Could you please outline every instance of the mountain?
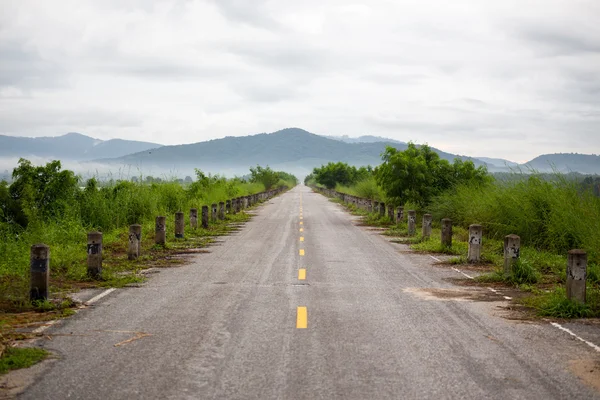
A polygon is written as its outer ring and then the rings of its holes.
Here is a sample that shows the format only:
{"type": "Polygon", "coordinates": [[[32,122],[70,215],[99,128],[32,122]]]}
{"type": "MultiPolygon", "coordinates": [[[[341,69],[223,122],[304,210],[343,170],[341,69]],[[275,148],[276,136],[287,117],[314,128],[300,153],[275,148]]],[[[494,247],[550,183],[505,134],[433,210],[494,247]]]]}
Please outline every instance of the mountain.
{"type": "Polygon", "coordinates": [[[555,170],[559,172],[578,172],[584,174],[596,174],[600,173],[600,156],[596,155],[590,155],[571,153],[558,153],[552,154],[542,155],[522,165],[523,168],[535,170],[539,172],[552,172],[555,170]]]}
{"type": "Polygon", "coordinates": [[[507,166],[508,168],[517,167],[519,164],[508,160],[495,158],[481,157],[475,157],[475,159],[479,160],[485,163],[488,167],[488,169],[491,168],[500,168],[505,169],[507,166]]]}
{"type": "MultiPolygon", "coordinates": [[[[217,171],[228,174],[246,173],[249,167],[257,164],[270,166],[275,169],[285,170],[302,176],[311,172],[314,167],[331,162],[343,161],[355,166],[370,165],[375,166],[381,163],[381,154],[387,145],[402,150],[408,148],[405,143],[382,138],[382,141],[351,143],[314,134],[298,128],[288,128],[270,134],[264,133],[241,137],[229,137],[185,145],[165,146],[151,151],[144,151],[117,158],[96,160],[95,162],[116,165],[128,165],[139,168],[156,167],[166,171],[191,171],[194,167],[207,171],[217,171]]],[[[448,153],[434,149],[442,158],[451,161],[457,157],[467,160],[473,160],[476,165],[484,165],[481,161],[448,153]]]]}
{"type": "Polygon", "coordinates": [[[0,135],[0,157],[22,158],[38,157],[48,159],[55,159],[77,161],[82,161],[110,157],[119,157],[136,152],[144,151],[162,146],[154,143],[116,139],[104,141],[77,133],[69,133],[64,135],[55,137],[41,137],[37,138],[15,137],[0,135]]]}

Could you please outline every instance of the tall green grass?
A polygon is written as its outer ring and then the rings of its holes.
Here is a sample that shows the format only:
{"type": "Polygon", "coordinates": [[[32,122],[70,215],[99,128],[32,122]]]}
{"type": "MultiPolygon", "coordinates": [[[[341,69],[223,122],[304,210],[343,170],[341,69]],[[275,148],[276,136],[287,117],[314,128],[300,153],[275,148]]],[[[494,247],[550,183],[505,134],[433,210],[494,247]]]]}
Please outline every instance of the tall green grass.
{"type": "Polygon", "coordinates": [[[376,182],[374,177],[370,177],[350,186],[346,186],[338,184],[336,187],[336,191],[344,193],[363,198],[370,199],[378,201],[385,201],[385,196],[383,192],[376,182]]]}
{"type": "MultiPolygon", "coordinates": [[[[197,208],[234,198],[264,191],[264,185],[260,183],[250,183],[235,179],[227,179],[217,177],[200,184],[183,185],[175,181],[146,184],[124,181],[110,182],[101,186],[94,180],[88,181],[86,187],[64,207],[62,214],[51,218],[31,218],[26,228],[0,219],[0,306],[24,299],[28,290],[28,282],[30,245],[37,243],[44,243],[50,246],[51,268],[51,280],[81,281],[87,280],[86,254],[87,233],[96,230],[103,232],[105,244],[122,242],[122,236],[129,225],[136,223],[142,224],[145,234],[152,235],[156,216],[163,215],[167,216],[168,232],[172,231],[174,212],[183,211],[187,218],[190,208],[197,208]]],[[[281,185],[293,186],[293,183],[281,181],[281,185]]]]}
{"type": "Polygon", "coordinates": [[[591,262],[600,263],[600,198],[595,197],[590,191],[584,191],[576,182],[572,182],[559,175],[549,182],[536,175],[528,176],[523,175],[518,180],[498,181],[482,186],[460,186],[435,198],[429,208],[435,219],[450,218],[457,224],[466,227],[471,224],[478,223],[483,225],[487,236],[499,239],[509,234],[519,234],[524,245],[561,254],[575,248],[587,249],[591,262]]]}

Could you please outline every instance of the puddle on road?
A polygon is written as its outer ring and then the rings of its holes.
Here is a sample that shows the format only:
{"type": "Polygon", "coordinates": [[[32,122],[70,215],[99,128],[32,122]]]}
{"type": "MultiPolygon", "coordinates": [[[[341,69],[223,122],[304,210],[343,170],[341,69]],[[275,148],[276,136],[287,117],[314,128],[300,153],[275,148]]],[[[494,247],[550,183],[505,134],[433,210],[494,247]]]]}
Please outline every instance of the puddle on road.
{"type": "Polygon", "coordinates": [[[485,302],[506,301],[502,296],[487,290],[477,289],[471,289],[467,290],[463,289],[450,289],[428,288],[405,288],[402,292],[410,293],[425,300],[446,301],[481,301],[485,302]]]}

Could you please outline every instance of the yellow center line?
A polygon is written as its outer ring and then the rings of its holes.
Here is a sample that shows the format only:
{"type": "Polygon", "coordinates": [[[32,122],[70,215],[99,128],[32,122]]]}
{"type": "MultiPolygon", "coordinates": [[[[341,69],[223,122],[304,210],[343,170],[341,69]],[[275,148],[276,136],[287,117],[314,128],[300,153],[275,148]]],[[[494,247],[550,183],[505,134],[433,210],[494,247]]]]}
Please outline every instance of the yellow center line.
{"type": "Polygon", "coordinates": [[[300,242],[304,242],[304,237],[300,237],[300,242]]]}
{"type": "Polygon", "coordinates": [[[298,272],[298,279],[301,280],[305,280],[306,278],[306,269],[299,269],[298,272]]]}
{"type": "Polygon", "coordinates": [[[300,225],[303,225],[303,221],[300,221],[300,225]]]}
{"type": "Polygon", "coordinates": [[[300,307],[297,307],[297,326],[296,324],[297,329],[307,329],[307,307],[302,306],[298,306],[300,307]]]}
{"type": "Polygon", "coordinates": [[[299,249],[299,254],[300,256],[304,256],[305,254],[305,253],[304,249],[299,249]]]}
{"type": "Polygon", "coordinates": [[[300,228],[299,231],[302,232],[303,232],[303,228],[300,228]]]}

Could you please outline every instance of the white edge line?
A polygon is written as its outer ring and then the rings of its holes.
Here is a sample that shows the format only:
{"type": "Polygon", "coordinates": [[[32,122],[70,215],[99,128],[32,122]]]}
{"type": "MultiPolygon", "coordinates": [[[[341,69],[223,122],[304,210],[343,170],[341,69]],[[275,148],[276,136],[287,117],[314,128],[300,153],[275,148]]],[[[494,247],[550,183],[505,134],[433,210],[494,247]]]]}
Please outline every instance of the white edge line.
{"type": "Polygon", "coordinates": [[[487,289],[492,292],[494,293],[498,293],[498,291],[492,288],[488,287],[487,289]]]}
{"type": "Polygon", "coordinates": [[[551,325],[565,332],[579,340],[591,347],[598,352],[600,352],[600,347],[580,337],[574,333],[570,330],[564,327],[557,323],[552,322],[551,325]]]}
{"type": "MultiPolygon", "coordinates": [[[[116,288],[112,288],[108,289],[84,303],[84,304],[89,305],[94,303],[116,290],[116,288]]],[[[59,322],[61,320],[50,320],[52,321],[47,321],[44,325],[37,328],[32,331],[32,333],[37,334],[39,334],[45,331],[45,330],[59,322]]]]}
{"type": "Polygon", "coordinates": [[[463,275],[469,279],[474,280],[475,278],[463,272],[458,269],[453,267],[452,269],[457,272],[463,275]]]}
{"type": "Polygon", "coordinates": [[[94,303],[98,301],[109,294],[116,290],[116,288],[110,288],[101,293],[100,294],[85,302],[84,303],[84,304],[89,305],[94,303]]]}
{"type": "Polygon", "coordinates": [[[504,299],[508,300],[512,300],[512,297],[507,296],[503,296],[504,298],[504,299]]]}
{"type": "Polygon", "coordinates": [[[442,260],[441,260],[436,257],[430,255],[431,258],[438,262],[442,262],[442,260]]]}
{"type": "Polygon", "coordinates": [[[32,331],[32,333],[37,334],[41,333],[50,327],[58,322],[60,320],[50,320],[52,321],[47,321],[44,325],[37,328],[32,331]]]}

